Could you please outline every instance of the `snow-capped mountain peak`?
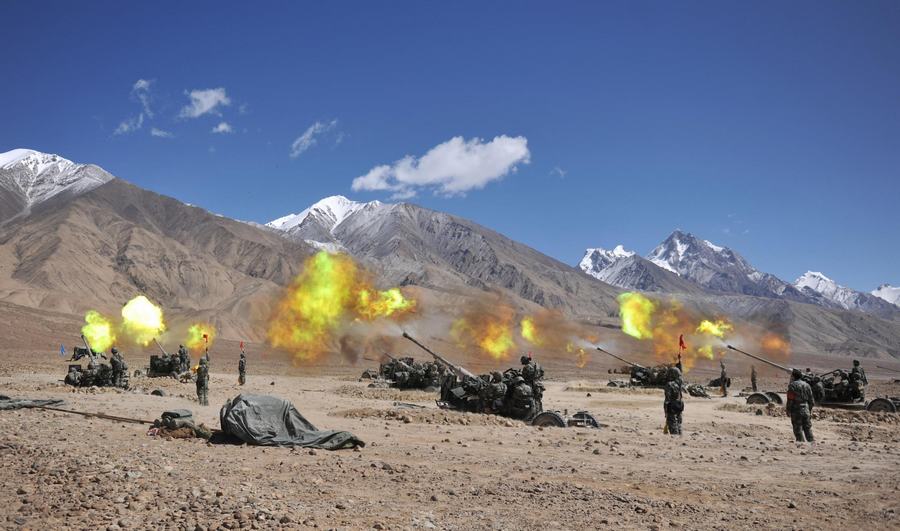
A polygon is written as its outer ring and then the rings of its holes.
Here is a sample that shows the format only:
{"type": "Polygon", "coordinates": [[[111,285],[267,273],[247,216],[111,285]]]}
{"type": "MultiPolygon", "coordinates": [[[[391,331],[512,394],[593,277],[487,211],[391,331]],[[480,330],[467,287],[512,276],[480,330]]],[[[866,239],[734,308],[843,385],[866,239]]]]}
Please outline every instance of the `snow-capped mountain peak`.
{"type": "Polygon", "coordinates": [[[841,287],[836,283],[821,272],[807,271],[796,280],[794,284],[797,287],[801,289],[807,287],[819,293],[832,292],[841,287]]]}
{"type": "Polygon", "coordinates": [[[900,287],[895,287],[888,284],[883,284],[871,292],[871,294],[877,297],[897,306],[900,306],[900,287]]]}
{"type": "Polygon", "coordinates": [[[16,149],[0,154],[0,186],[10,194],[10,199],[0,204],[2,221],[27,211],[34,206],[64,192],[74,195],[85,193],[111,180],[113,176],[95,165],[75,163],[58,155],[45,153],[28,149],[16,149]]]}
{"type": "MultiPolygon", "coordinates": [[[[794,286],[806,294],[817,294],[843,309],[853,309],[867,311],[882,311],[891,307],[884,304],[883,299],[890,303],[895,304],[890,300],[885,298],[876,293],[879,289],[885,296],[890,296],[890,287],[883,286],[877,290],[873,291],[871,295],[857,291],[839,284],[820,272],[808,271],[795,281],[794,286]]],[[[894,288],[896,297],[900,289],[894,288]]]]}
{"type": "Polygon", "coordinates": [[[579,264],[580,269],[592,276],[599,278],[602,271],[620,259],[633,256],[636,253],[624,249],[623,245],[617,245],[613,250],[609,250],[602,248],[591,248],[587,249],[584,256],[579,264]]]}
{"type": "Polygon", "coordinates": [[[334,237],[335,230],[346,220],[358,213],[370,212],[384,206],[380,201],[374,201],[365,203],[353,201],[341,195],[337,195],[324,198],[299,213],[285,216],[265,224],[269,227],[289,234],[292,239],[305,241],[313,246],[330,245],[336,245],[337,241],[334,237]]]}

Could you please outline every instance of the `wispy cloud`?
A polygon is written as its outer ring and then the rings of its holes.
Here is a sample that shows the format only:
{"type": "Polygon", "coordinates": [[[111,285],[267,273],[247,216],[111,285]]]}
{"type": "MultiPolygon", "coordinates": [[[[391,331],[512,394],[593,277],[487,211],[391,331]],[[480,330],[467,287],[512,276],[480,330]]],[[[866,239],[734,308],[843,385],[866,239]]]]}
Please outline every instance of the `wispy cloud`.
{"type": "Polygon", "coordinates": [[[141,104],[141,112],[136,116],[123,120],[113,132],[114,135],[119,135],[131,133],[142,128],[145,118],[153,118],[153,112],[151,106],[151,86],[154,80],[138,79],[133,85],[130,93],[130,97],[141,104]]]}
{"type": "Polygon", "coordinates": [[[162,138],[172,138],[175,136],[171,132],[160,129],[153,127],[150,132],[151,136],[162,138]]]}
{"type": "MultiPolygon", "coordinates": [[[[323,122],[317,121],[306,129],[292,144],[289,155],[292,158],[296,158],[313,146],[317,143],[317,137],[327,132],[334,130],[337,126],[339,120],[335,119],[328,122],[323,122]]],[[[338,143],[343,140],[343,135],[338,134],[338,143]]]]}
{"type": "Polygon", "coordinates": [[[530,154],[525,136],[513,137],[501,135],[488,142],[475,138],[467,141],[462,137],[455,137],[432,148],[421,157],[407,156],[392,164],[376,166],[366,174],[353,180],[352,187],[353,191],[392,191],[395,198],[408,198],[414,196],[418,189],[433,189],[436,193],[447,196],[460,195],[475,189],[481,189],[489,183],[517,170],[518,165],[530,163],[530,154]]]}
{"type": "Polygon", "coordinates": [[[113,133],[115,135],[127,134],[135,131],[139,129],[143,126],[144,114],[140,113],[138,116],[124,120],[120,123],[113,133]]]}
{"type": "Polygon", "coordinates": [[[211,130],[212,133],[223,134],[228,134],[233,132],[232,126],[226,122],[221,122],[211,130]]]}
{"type": "Polygon", "coordinates": [[[565,177],[568,172],[558,166],[555,166],[549,173],[550,176],[554,176],[560,178],[560,179],[565,178],[565,177]]]}
{"type": "Polygon", "coordinates": [[[190,99],[190,103],[182,108],[178,115],[181,118],[196,118],[208,114],[220,115],[220,107],[231,105],[231,100],[227,95],[225,89],[220,87],[211,89],[196,89],[186,93],[190,99]]]}

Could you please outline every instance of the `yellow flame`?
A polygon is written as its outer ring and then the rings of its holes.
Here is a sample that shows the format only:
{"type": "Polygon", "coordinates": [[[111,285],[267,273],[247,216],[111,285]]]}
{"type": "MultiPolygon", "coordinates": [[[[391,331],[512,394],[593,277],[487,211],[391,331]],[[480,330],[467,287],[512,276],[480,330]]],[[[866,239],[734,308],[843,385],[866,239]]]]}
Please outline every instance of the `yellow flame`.
{"type": "Polygon", "coordinates": [[[640,294],[632,292],[623,292],[617,298],[620,306],[619,311],[622,323],[622,331],[627,334],[638,339],[648,339],[653,337],[652,322],[653,314],[657,307],[656,303],[640,294]]]}
{"type": "Polygon", "coordinates": [[[188,348],[196,352],[203,350],[212,345],[216,334],[216,329],[211,323],[194,323],[188,329],[185,344],[188,348]],[[206,339],[203,338],[206,334],[206,339]]]}
{"type": "Polygon", "coordinates": [[[520,323],[521,333],[521,337],[533,345],[539,346],[543,343],[539,337],[536,325],[534,319],[529,316],[523,318],[520,323]]]}
{"type": "Polygon", "coordinates": [[[714,357],[713,347],[710,345],[705,345],[698,348],[697,351],[705,357],[713,361],[714,357]]]}
{"type": "Polygon", "coordinates": [[[155,338],[166,329],[162,309],[153,303],[145,296],[139,295],[131,300],[121,309],[122,320],[122,331],[137,343],[146,347],[155,338]]]}
{"type": "Polygon", "coordinates": [[[322,251],[305,260],[303,269],[294,280],[278,303],[268,329],[269,343],[274,347],[291,351],[297,359],[304,360],[311,359],[328,350],[342,327],[349,321],[355,319],[368,321],[386,317],[397,318],[415,310],[416,301],[405,297],[397,287],[381,292],[373,288],[366,272],[360,269],[349,256],[322,251]]]}
{"type": "Polygon", "coordinates": [[[706,320],[702,320],[696,329],[697,334],[698,333],[710,335],[721,338],[724,338],[726,334],[733,330],[733,325],[724,319],[718,319],[714,321],[706,320]]]}
{"type": "Polygon", "coordinates": [[[116,341],[115,329],[111,321],[97,311],[89,310],[85,315],[85,325],[80,330],[87,340],[93,350],[100,352],[105,351],[111,347],[116,341]]]}
{"type": "Polygon", "coordinates": [[[579,368],[584,368],[587,364],[589,356],[583,347],[577,347],[571,343],[566,344],[566,351],[569,353],[576,353],[576,366],[579,368]]]}
{"type": "Polygon", "coordinates": [[[455,340],[462,345],[473,343],[484,352],[496,359],[506,359],[515,345],[510,320],[499,316],[485,316],[485,318],[477,320],[462,318],[455,321],[451,328],[451,333],[455,340]]]}

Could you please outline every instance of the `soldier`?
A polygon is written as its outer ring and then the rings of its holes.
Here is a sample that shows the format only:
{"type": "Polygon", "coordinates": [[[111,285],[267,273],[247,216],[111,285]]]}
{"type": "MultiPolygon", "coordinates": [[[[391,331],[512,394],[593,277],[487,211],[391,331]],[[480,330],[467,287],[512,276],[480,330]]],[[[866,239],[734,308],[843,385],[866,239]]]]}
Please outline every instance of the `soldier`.
{"type": "Polygon", "coordinates": [[[720,359],[720,381],[722,397],[728,397],[727,384],[727,374],[726,369],[724,364],[724,360],[720,359]]]}
{"type": "Polygon", "coordinates": [[[857,400],[865,400],[865,392],[864,388],[868,383],[865,373],[860,364],[859,360],[853,360],[853,366],[849,377],[852,397],[857,400]]]}
{"type": "Polygon", "coordinates": [[[187,350],[183,345],[179,345],[179,348],[177,352],[179,360],[179,368],[181,373],[186,372],[190,370],[190,357],[187,350]]]}
{"type": "Polygon", "coordinates": [[[751,365],[751,387],[753,392],[757,392],[758,391],[757,380],[757,373],[755,367],[755,365],[751,365]]]}
{"type": "Polygon", "coordinates": [[[682,394],[682,385],[681,372],[677,367],[673,367],[669,370],[668,381],[664,388],[664,409],[666,420],[666,426],[670,435],[682,435],[682,416],[684,405],[682,394]]]}
{"type": "Polygon", "coordinates": [[[120,376],[116,385],[124,389],[127,389],[129,385],[129,381],[128,366],[126,360],[122,354],[117,352],[116,355],[118,357],[120,370],[120,376]]]}
{"type": "Polygon", "coordinates": [[[209,378],[208,361],[205,357],[201,357],[197,373],[196,387],[199,404],[203,406],[208,405],[208,384],[209,378]]]}
{"type": "Polygon", "coordinates": [[[803,442],[805,437],[807,442],[814,442],[811,426],[811,413],[814,403],[813,391],[809,384],[802,379],[802,374],[799,369],[792,369],[791,382],[788,387],[786,408],[791,418],[792,426],[795,438],[797,442],[803,442]]]}
{"type": "Polygon", "coordinates": [[[111,348],[111,357],[110,362],[113,382],[111,383],[116,387],[120,387],[122,369],[121,368],[120,357],[117,348],[111,348]]]}
{"type": "Polygon", "coordinates": [[[521,373],[524,380],[531,388],[533,393],[534,399],[538,404],[542,404],[542,398],[544,386],[541,382],[544,376],[544,369],[529,356],[522,355],[520,361],[523,366],[521,373]]]}
{"type": "Polygon", "coordinates": [[[246,379],[246,360],[245,353],[242,351],[240,354],[239,364],[238,368],[239,372],[239,385],[244,386],[246,379]]]}

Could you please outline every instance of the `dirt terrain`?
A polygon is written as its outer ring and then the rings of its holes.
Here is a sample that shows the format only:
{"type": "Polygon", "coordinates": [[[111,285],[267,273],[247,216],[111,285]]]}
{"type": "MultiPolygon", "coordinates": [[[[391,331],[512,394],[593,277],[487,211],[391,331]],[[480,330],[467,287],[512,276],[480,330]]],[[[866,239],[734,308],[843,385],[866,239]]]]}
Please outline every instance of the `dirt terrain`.
{"type": "MultiPolygon", "coordinates": [[[[605,387],[606,371],[588,369],[576,377],[555,378],[550,365],[545,409],[591,410],[604,425],[601,429],[539,429],[501,418],[436,410],[433,394],[369,388],[355,380],[362,368],[297,367],[279,356],[250,356],[248,385],[237,387],[234,353],[213,356],[209,407],[199,407],[192,386],[169,379],[132,378],[132,390],[73,390],[61,384],[65,363],[50,353],[2,351],[1,393],[17,397],[65,399],[67,408],[152,420],[169,408],[190,408],[210,428],[218,428],[218,409],[225,400],[241,392],[272,394],[289,399],[319,428],[349,430],[367,442],[366,448],[333,452],[211,444],[199,439],[169,439],[147,436],[147,427],[35,409],[0,412],[0,499],[2,527],[13,529],[237,529],[241,528],[404,529],[541,529],[634,528],[638,529],[813,528],[896,528],[900,523],[900,418],[896,415],[822,411],[813,425],[819,442],[813,447],[793,443],[788,419],[780,412],[745,406],[742,398],[687,399],[683,437],[663,435],[662,393],[652,390],[615,390],[605,387]],[[425,408],[403,408],[394,402],[414,403],[425,408]],[[149,395],[152,389],[162,389],[167,396],[149,395]]],[[[871,394],[900,394],[900,385],[877,373],[871,394]]],[[[783,377],[765,377],[762,383],[771,389],[784,387],[783,377]]],[[[127,357],[132,370],[146,363],[134,353],[127,357]]]]}

